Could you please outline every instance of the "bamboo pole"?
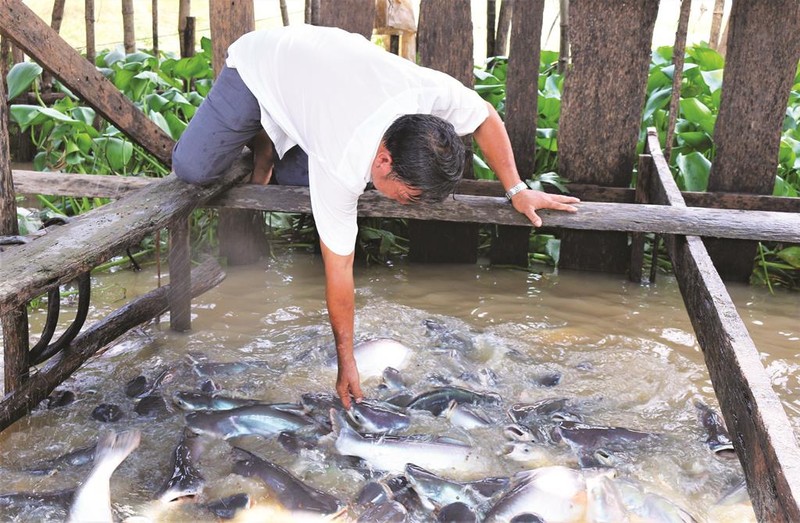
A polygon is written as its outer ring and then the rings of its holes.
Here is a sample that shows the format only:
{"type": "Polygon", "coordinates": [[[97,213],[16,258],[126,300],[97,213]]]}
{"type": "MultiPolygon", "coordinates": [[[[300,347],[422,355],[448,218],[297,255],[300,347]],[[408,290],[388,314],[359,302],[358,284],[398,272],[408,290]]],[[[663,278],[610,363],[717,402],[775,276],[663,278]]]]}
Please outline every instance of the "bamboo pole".
{"type": "Polygon", "coordinates": [[[152,52],[154,56],[158,57],[159,52],[158,29],[158,0],[152,0],[152,7],[151,11],[152,19],[152,52]]]}
{"type": "Polygon", "coordinates": [[[190,17],[190,0],[180,0],[179,4],[178,23],[178,29],[181,58],[190,57],[193,53],[193,45],[189,49],[189,41],[186,34],[188,18],[190,17]]]}
{"type": "Polygon", "coordinates": [[[497,35],[495,41],[495,51],[498,56],[508,56],[508,37],[510,32],[514,2],[514,0],[503,0],[500,7],[497,28],[497,35]]]}
{"type": "Polygon", "coordinates": [[[121,0],[123,24],[123,36],[125,52],[129,54],[135,52],[136,46],[134,24],[134,13],[133,0],[121,0]]]}
{"type": "Polygon", "coordinates": [[[280,0],[279,5],[280,3],[280,8],[282,20],[283,25],[286,26],[290,25],[290,21],[289,16],[286,0],[280,0]]]}
{"type": "Polygon", "coordinates": [[[569,0],[560,0],[559,4],[560,8],[560,39],[559,52],[558,69],[559,73],[564,74],[567,70],[570,58],[569,41],[569,0]]]}
{"type": "Polygon", "coordinates": [[[715,0],[713,11],[709,40],[709,47],[716,50],[719,48],[720,42],[720,35],[725,3],[725,0],[715,0]]]}
{"type": "Polygon", "coordinates": [[[664,157],[671,163],[672,146],[674,138],[674,131],[679,110],[680,98],[680,90],[685,59],[685,50],[688,28],[688,24],[691,7],[691,0],[682,0],[681,5],[678,27],[676,32],[675,43],[673,49],[673,61],[674,67],[672,89],[669,113],[669,118],[665,142],[664,157]]]}
{"type": "Polygon", "coordinates": [[[89,62],[93,64],[95,63],[96,54],[95,37],[95,5],[94,0],[85,0],[85,21],[86,43],[86,57],[89,62]]]}

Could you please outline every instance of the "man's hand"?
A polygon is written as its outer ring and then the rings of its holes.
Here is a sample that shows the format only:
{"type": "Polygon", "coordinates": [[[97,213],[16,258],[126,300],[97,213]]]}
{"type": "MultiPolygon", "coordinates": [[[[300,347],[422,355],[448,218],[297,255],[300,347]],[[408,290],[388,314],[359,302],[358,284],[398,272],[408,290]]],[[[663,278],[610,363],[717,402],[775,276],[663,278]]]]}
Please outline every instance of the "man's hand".
{"type": "Polygon", "coordinates": [[[513,196],[511,202],[516,210],[528,217],[534,227],[541,227],[542,221],[535,211],[541,209],[550,209],[571,212],[577,212],[577,208],[571,204],[580,202],[579,198],[557,194],[551,194],[540,191],[532,190],[523,190],[513,196]]]}
{"type": "Polygon", "coordinates": [[[345,361],[340,358],[338,362],[338,372],[336,389],[339,396],[345,409],[349,409],[351,405],[351,395],[358,404],[363,398],[363,394],[360,387],[360,379],[356,363],[354,357],[345,361]]]}

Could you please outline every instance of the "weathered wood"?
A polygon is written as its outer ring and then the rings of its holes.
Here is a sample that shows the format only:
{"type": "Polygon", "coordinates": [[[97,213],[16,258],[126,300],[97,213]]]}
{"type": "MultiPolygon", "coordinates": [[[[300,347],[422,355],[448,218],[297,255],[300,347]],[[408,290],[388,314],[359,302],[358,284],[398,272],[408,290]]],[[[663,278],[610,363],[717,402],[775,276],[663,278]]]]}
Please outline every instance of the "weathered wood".
{"type": "Polygon", "coordinates": [[[187,214],[176,217],[170,224],[169,273],[170,277],[170,289],[168,296],[170,315],[170,329],[179,332],[185,332],[191,330],[191,253],[189,219],[187,214]]]}
{"type": "Polygon", "coordinates": [[[680,110],[680,95],[682,78],[685,59],[685,48],[688,29],[688,24],[691,7],[691,0],[682,0],[681,5],[678,24],[673,51],[673,76],[672,89],[669,110],[669,117],[666,135],[664,155],[668,162],[671,158],[672,146],[674,136],[674,131],[678,114],[680,110]]]}
{"type": "MultiPolygon", "coordinates": [[[[644,105],[653,31],[658,10],[658,0],[634,0],[620,3],[603,0],[582,0],[569,3],[569,36],[572,65],[565,78],[559,126],[558,174],[574,182],[623,187],[629,186],[634,165],[642,111],[644,105]]],[[[610,233],[594,234],[566,231],[561,236],[560,268],[622,273],[626,271],[630,258],[627,235],[610,233]]]]}
{"type": "MultiPolygon", "coordinates": [[[[775,183],[781,135],[787,104],[800,57],[800,3],[795,0],[775,0],[770,2],[733,2],[729,24],[730,36],[719,110],[714,132],[716,155],[709,175],[708,190],[715,192],[733,191],[758,194],[771,194],[775,183]]],[[[726,242],[708,241],[706,246],[723,279],[734,281],[749,281],[757,248],[756,242],[726,242]]]]}
{"type": "MultiPolygon", "coordinates": [[[[645,233],[631,233],[631,258],[629,270],[629,280],[636,283],[641,283],[644,259],[645,241],[645,233]]],[[[641,204],[648,203],[647,189],[649,180],[652,175],[652,158],[648,155],[640,155],[637,171],[637,183],[635,191],[635,202],[641,204]]]]}
{"type": "MultiPolygon", "coordinates": [[[[512,145],[517,170],[522,179],[528,179],[535,173],[536,128],[538,109],[538,83],[530,80],[538,78],[540,58],[540,46],[544,6],[544,0],[529,0],[516,3],[511,38],[511,51],[507,69],[505,125],[512,145]]],[[[530,228],[523,228],[498,226],[491,245],[490,259],[493,264],[503,264],[528,266],[530,228]]]]}
{"type": "MultiPolygon", "coordinates": [[[[666,242],[688,314],[703,352],[710,377],[747,480],[749,493],[758,521],[800,521],[800,454],[792,427],[779,398],[773,391],[770,380],[762,365],[760,355],[739,315],[700,238],[693,236],[683,237],[668,235],[666,242]]],[[[648,148],[655,161],[658,183],[654,183],[651,197],[656,201],[679,209],[685,205],[661,154],[654,129],[648,136],[648,148]]]]}
{"type": "MultiPolygon", "coordinates": [[[[103,176],[69,173],[40,172],[23,170],[12,170],[15,190],[19,194],[41,194],[63,196],[79,196],[117,198],[153,183],[158,182],[159,178],[127,176],[103,176]]],[[[730,193],[680,192],[688,206],[724,209],[745,210],[753,210],[800,213],[800,198],[730,193]]],[[[588,184],[570,184],[571,194],[578,196],[585,202],[624,203],[634,203],[634,189],[605,187],[588,184]]],[[[499,182],[483,180],[462,180],[457,187],[456,194],[479,196],[503,196],[504,190],[499,182]]]]}
{"type": "Polygon", "coordinates": [[[126,247],[139,241],[147,234],[166,227],[174,217],[185,213],[240,181],[253,170],[249,152],[238,159],[220,181],[205,187],[192,186],[181,181],[173,174],[111,205],[100,207],[75,218],[69,223],[26,244],[0,254],[0,314],[25,303],[53,285],[67,282],[105,261],[126,247]]]}
{"type": "Polygon", "coordinates": [[[496,0],[487,0],[487,12],[486,25],[487,29],[486,34],[486,58],[496,56],[496,17],[497,13],[496,6],[496,0]]]}
{"type": "MultiPolygon", "coordinates": [[[[29,344],[27,311],[24,303],[0,315],[0,322],[3,332],[4,358],[4,387],[6,393],[23,384],[28,376],[27,355],[29,344]]],[[[0,235],[18,235],[19,231],[17,219],[15,195],[10,162],[9,137],[7,122],[9,113],[6,101],[6,93],[5,76],[0,78],[0,235]]]]}
{"type": "Polygon", "coordinates": [[[125,52],[129,54],[136,51],[136,44],[134,24],[134,15],[133,0],[121,0],[121,11],[123,23],[123,43],[125,52]]]}
{"type": "MultiPolygon", "coordinates": [[[[0,403],[0,432],[22,417],[43,400],[62,382],[101,349],[135,327],[165,312],[168,306],[168,295],[170,291],[170,284],[151,291],[132,300],[126,305],[92,325],[72,341],[67,348],[50,359],[40,371],[33,375],[29,381],[7,394],[0,403]]],[[[216,286],[224,279],[225,275],[217,263],[212,260],[204,263],[192,271],[192,296],[197,296],[216,286]]]]}
{"type": "MultiPolygon", "coordinates": [[[[469,87],[473,87],[473,29],[471,15],[471,2],[467,0],[427,0],[420,5],[418,50],[421,65],[447,73],[469,87]],[[460,45],[455,46],[450,43],[458,41],[460,45]]],[[[479,238],[478,226],[470,224],[436,224],[431,222],[409,221],[410,260],[419,262],[474,263],[477,259],[477,249],[479,238]]],[[[464,178],[474,178],[471,162],[466,162],[464,178]]],[[[466,137],[465,141],[469,151],[472,142],[471,137],[466,137]]]]}
{"type": "Polygon", "coordinates": [[[94,0],[85,0],[85,27],[86,49],[86,59],[90,64],[94,65],[96,56],[95,33],[94,29],[96,20],[95,15],[95,8],[94,0]]]}
{"type": "Polygon", "coordinates": [[[512,25],[512,20],[514,0],[502,0],[500,7],[498,18],[495,46],[495,50],[498,56],[507,56],[508,46],[508,38],[512,25]]]}
{"type": "Polygon", "coordinates": [[[189,41],[186,34],[187,26],[187,18],[190,17],[190,7],[191,3],[190,0],[179,0],[178,21],[178,31],[181,57],[183,58],[192,56],[194,51],[194,46],[187,45],[189,41]]]}
{"type": "Polygon", "coordinates": [[[287,4],[286,0],[279,0],[279,5],[281,14],[282,24],[287,27],[290,23],[290,22],[287,4]]]}
{"type": "MultiPolygon", "coordinates": [[[[218,228],[219,254],[226,259],[230,266],[256,263],[267,251],[267,245],[263,218],[259,212],[251,210],[231,209],[221,209],[219,215],[218,228]]],[[[253,0],[232,0],[227,2],[213,2],[209,5],[213,48],[213,61],[215,73],[218,74],[224,64],[229,45],[242,35],[254,29],[254,11],[253,0]]]]}
{"type": "Polygon", "coordinates": [[[159,44],[158,33],[159,29],[158,24],[158,0],[152,0],[151,4],[152,40],[152,52],[154,56],[158,57],[159,53],[159,44]]]}
{"type": "Polygon", "coordinates": [[[369,40],[372,35],[376,12],[375,0],[319,0],[315,25],[338,27],[354,33],[360,34],[369,40]]]}
{"type": "MultiPolygon", "coordinates": [[[[716,50],[719,46],[722,21],[724,10],[725,0],[715,0],[712,15],[712,20],[709,39],[709,47],[716,50]]],[[[669,158],[666,154],[665,157],[669,158]]]]}
{"type": "Polygon", "coordinates": [[[173,140],[129,100],[91,64],[80,58],[79,54],[20,0],[0,0],[0,29],[44,68],[48,70],[75,93],[80,96],[101,115],[112,123],[134,141],[143,147],[166,165],[170,165],[173,140]]]}

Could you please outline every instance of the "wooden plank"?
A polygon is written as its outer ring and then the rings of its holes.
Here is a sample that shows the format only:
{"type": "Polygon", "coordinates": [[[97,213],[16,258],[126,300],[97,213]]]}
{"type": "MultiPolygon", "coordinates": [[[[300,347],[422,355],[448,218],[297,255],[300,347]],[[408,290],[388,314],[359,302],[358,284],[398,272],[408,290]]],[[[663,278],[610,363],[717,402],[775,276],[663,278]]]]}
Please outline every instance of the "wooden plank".
{"type": "MultiPolygon", "coordinates": [[[[760,355],[736,309],[700,238],[693,236],[684,237],[667,235],[666,242],[688,313],[704,355],[709,374],[747,479],[749,492],[758,521],[800,521],[800,453],[791,424],[761,362],[760,355]]],[[[656,201],[681,208],[685,204],[661,154],[655,130],[648,137],[648,147],[655,161],[657,179],[650,196],[656,201]]]]}
{"type": "MultiPolygon", "coordinates": [[[[582,0],[569,3],[569,37],[572,62],[565,79],[559,127],[558,174],[574,182],[623,187],[629,186],[634,165],[642,111],[644,105],[653,31],[658,10],[658,0],[635,0],[624,2],[609,2],[605,0],[582,0]]],[[[561,236],[561,251],[559,268],[625,273],[630,259],[627,235],[610,233],[594,234],[566,231],[561,236]]]]}
{"type": "MultiPolygon", "coordinates": [[[[518,2],[513,6],[515,22],[512,27],[511,40],[511,50],[507,71],[505,124],[511,143],[517,170],[523,180],[530,178],[535,171],[536,130],[538,110],[538,82],[530,80],[538,78],[540,60],[541,36],[544,6],[544,0],[518,2]]],[[[531,228],[497,226],[492,238],[490,259],[493,264],[507,264],[527,267],[531,228]]]]}
{"type": "Polygon", "coordinates": [[[59,227],[29,243],[0,253],[0,314],[25,303],[53,285],[65,283],[105,261],[131,244],[139,241],[146,235],[167,226],[174,217],[185,213],[240,181],[252,171],[251,155],[243,153],[221,180],[209,186],[199,187],[182,182],[173,174],[111,205],[101,207],[73,219],[69,224],[59,227]]]}
{"type": "Polygon", "coordinates": [[[174,142],[170,137],[148,118],[90,63],[86,60],[20,0],[0,0],[0,30],[40,64],[96,110],[102,117],[111,122],[131,139],[166,165],[171,165],[171,153],[174,142]]]}
{"type": "MultiPolygon", "coordinates": [[[[168,296],[171,286],[168,284],[136,298],[124,306],[92,325],[73,340],[65,350],[55,355],[26,383],[7,394],[0,403],[0,431],[22,417],[43,400],[62,382],[98,351],[133,328],[165,312],[168,306],[168,296]]],[[[191,296],[197,296],[216,286],[224,279],[225,274],[214,260],[208,260],[192,271],[192,281],[191,296]]]]}
{"type": "MultiPolygon", "coordinates": [[[[733,2],[729,24],[730,29],[720,105],[713,136],[716,152],[709,176],[708,190],[716,192],[735,191],[758,194],[771,194],[776,180],[781,134],[788,100],[794,81],[800,56],[800,3],[796,0],[775,0],[768,2],[733,2]]],[[[724,280],[747,282],[751,275],[757,250],[757,242],[719,241],[706,241],[706,246],[724,280]]]]}

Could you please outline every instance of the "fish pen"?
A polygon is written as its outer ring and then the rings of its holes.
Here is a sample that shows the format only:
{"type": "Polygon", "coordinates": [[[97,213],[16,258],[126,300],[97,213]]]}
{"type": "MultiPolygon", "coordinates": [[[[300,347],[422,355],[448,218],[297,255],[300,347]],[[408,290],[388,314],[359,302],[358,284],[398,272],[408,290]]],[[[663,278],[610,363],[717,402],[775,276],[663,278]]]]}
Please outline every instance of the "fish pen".
{"type": "MultiPolygon", "coordinates": [[[[735,3],[735,22],[730,32],[728,58],[738,87],[725,94],[719,120],[717,180],[707,193],[681,192],[676,185],[654,128],[647,130],[643,155],[634,155],[640,118],[643,84],[658,1],[642,0],[618,9],[599,0],[575,3],[571,11],[573,66],[564,95],[560,130],[559,173],[572,181],[568,190],[583,200],[576,215],[540,210],[544,228],[561,236],[563,267],[628,274],[641,283],[645,233],[662,234],[685,305],[747,481],[747,489],[759,521],[800,521],[800,453],[792,426],[760,360],[758,351],[721,278],[738,279],[735,268],[714,266],[717,257],[753,258],[751,249],[755,240],[800,244],[800,199],[768,196],[763,180],[774,175],[776,145],[763,143],[754,150],[742,150],[741,99],[750,96],[746,88],[764,82],[746,65],[769,56],[780,78],[770,89],[783,94],[800,47],[800,31],[791,31],[800,22],[797,3],[784,1],[758,6],[735,3]],[[786,28],[773,34],[794,34],[787,57],[772,52],[774,43],[749,38],[767,23],[786,28]],[[588,63],[599,55],[614,70],[615,83],[608,86],[602,71],[588,63]],[[577,93],[603,85],[614,92],[594,100],[579,99],[577,93]],[[637,187],[628,188],[630,173],[637,161],[637,187]],[[587,132],[600,128],[614,132],[587,132]]],[[[26,415],[92,356],[126,332],[169,310],[171,329],[184,332],[191,328],[191,299],[219,284],[225,273],[212,259],[191,271],[188,216],[196,206],[226,210],[234,221],[256,211],[311,213],[308,188],[285,186],[249,186],[241,183],[252,171],[252,158],[247,149],[220,181],[202,188],[187,185],[172,174],[163,180],[10,170],[6,105],[4,85],[0,97],[0,234],[15,235],[7,223],[15,217],[14,194],[45,194],[112,198],[114,202],[30,236],[11,238],[18,243],[0,250],[0,315],[3,319],[5,395],[0,403],[0,431],[26,415]],[[78,319],[67,337],[30,347],[26,307],[29,300],[89,274],[91,270],[147,236],[166,227],[170,229],[170,283],[136,299],[84,330],[78,319]]],[[[359,200],[358,217],[404,218],[412,221],[412,257],[418,261],[474,261],[477,224],[499,224],[493,263],[519,260],[520,237],[527,249],[530,222],[507,204],[500,183],[464,179],[454,197],[440,204],[400,205],[368,190],[359,200]]],[[[173,141],[115,88],[97,69],[83,58],[20,1],[1,0],[0,31],[155,158],[169,166],[173,141]]],[[[515,149],[528,150],[535,133],[536,93],[530,91],[531,65],[521,61],[516,69],[509,68],[507,127],[515,149]]],[[[544,1],[516,2],[511,36],[511,49],[534,48],[538,57],[544,1]]],[[[422,2],[421,22],[459,34],[468,24],[469,2],[422,2]]],[[[232,2],[228,14],[218,5],[212,19],[219,46],[252,27],[252,2],[232,2]]],[[[419,35],[423,64],[444,70],[467,82],[471,73],[454,67],[456,51],[419,35]]],[[[355,32],[372,32],[373,15],[351,20],[331,2],[318,3],[319,25],[337,25],[355,32]]],[[[783,119],[775,105],[748,106],[764,129],[775,130],[783,119]]],[[[262,473],[265,466],[252,454],[236,465],[252,474],[262,473]]],[[[333,419],[343,442],[347,420],[333,419]]],[[[521,154],[519,172],[532,172],[521,154]]],[[[81,288],[81,300],[88,301],[90,289],[81,288]]],[[[331,500],[314,498],[326,508],[331,500]]]]}

